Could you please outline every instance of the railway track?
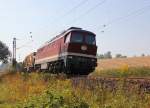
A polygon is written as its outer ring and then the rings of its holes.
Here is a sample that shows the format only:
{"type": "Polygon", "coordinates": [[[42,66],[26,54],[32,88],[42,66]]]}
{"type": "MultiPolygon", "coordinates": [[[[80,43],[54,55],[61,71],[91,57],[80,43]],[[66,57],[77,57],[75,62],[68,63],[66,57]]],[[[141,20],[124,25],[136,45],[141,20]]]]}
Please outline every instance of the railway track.
{"type": "Polygon", "coordinates": [[[150,78],[142,77],[128,77],[124,78],[110,77],[100,77],[84,76],[77,76],[79,77],[75,77],[71,78],[72,84],[74,88],[79,87],[85,89],[94,90],[92,89],[98,88],[103,89],[107,89],[111,91],[114,91],[118,89],[119,88],[121,88],[125,90],[130,91],[132,89],[139,89],[137,90],[141,93],[142,92],[150,93],[150,78]]]}

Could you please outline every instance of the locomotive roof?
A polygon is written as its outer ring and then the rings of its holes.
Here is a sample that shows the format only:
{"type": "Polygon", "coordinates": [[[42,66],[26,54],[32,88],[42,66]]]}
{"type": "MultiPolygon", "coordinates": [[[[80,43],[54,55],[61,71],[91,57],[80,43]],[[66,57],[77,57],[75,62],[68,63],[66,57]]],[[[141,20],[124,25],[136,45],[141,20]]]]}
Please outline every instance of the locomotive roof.
{"type": "Polygon", "coordinates": [[[42,47],[39,48],[41,48],[45,46],[50,43],[51,43],[56,40],[60,38],[73,31],[87,32],[92,34],[95,35],[94,33],[86,30],[81,29],[83,28],[73,27],[68,28],[70,29],[65,30],[61,33],[53,38],[49,41],[45,43],[42,47]]]}

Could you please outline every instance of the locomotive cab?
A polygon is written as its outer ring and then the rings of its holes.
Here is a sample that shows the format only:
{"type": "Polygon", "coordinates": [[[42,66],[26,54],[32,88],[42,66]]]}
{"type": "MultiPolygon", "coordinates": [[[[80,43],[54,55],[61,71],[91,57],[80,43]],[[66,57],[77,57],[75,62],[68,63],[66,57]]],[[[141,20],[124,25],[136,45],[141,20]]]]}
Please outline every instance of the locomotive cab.
{"type": "Polygon", "coordinates": [[[65,40],[65,55],[67,56],[66,63],[67,69],[70,69],[73,75],[74,74],[79,74],[77,73],[84,74],[88,74],[94,70],[97,65],[97,60],[96,55],[97,49],[96,42],[96,38],[95,40],[96,35],[94,33],[85,31],[83,30],[75,30],[77,31],[73,31],[66,35],[65,40]],[[80,71],[79,69],[80,67],[80,71]]]}

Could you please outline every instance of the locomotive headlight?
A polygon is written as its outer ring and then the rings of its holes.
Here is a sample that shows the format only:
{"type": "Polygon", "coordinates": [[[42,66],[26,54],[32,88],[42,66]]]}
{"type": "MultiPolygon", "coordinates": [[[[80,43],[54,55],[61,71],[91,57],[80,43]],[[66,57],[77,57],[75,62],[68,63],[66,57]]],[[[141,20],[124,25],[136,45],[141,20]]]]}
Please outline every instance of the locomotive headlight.
{"type": "Polygon", "coordinates": [[[87,50],[87,46],[83,45],[82,47],[81,45],[81,50],[86,51],[87,50]]]}

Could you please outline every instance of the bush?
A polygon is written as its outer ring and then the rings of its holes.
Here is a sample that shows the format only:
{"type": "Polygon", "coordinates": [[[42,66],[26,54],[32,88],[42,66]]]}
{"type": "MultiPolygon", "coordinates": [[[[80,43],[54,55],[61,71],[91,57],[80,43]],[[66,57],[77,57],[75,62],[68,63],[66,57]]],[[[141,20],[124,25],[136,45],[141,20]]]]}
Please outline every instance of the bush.
{"type": "MultiPolygon", "coordinates": [[[[66,101],[65,99],[67,98],[64,96],[61,95],[63,94],[58,94],[57,92],[53,92],[48,90],[44,92],[41,96],[31,97],[28,101],[21,103],[17,105],[15,105],[19,108],[89,108],[88,104],[82,101],[78,101],[76,97],[74,97],[75,100],[73,101],[66,101]]],[[[71,95],[70,98],[72,100],[71,98],[74,98],[71,95]]]]}

